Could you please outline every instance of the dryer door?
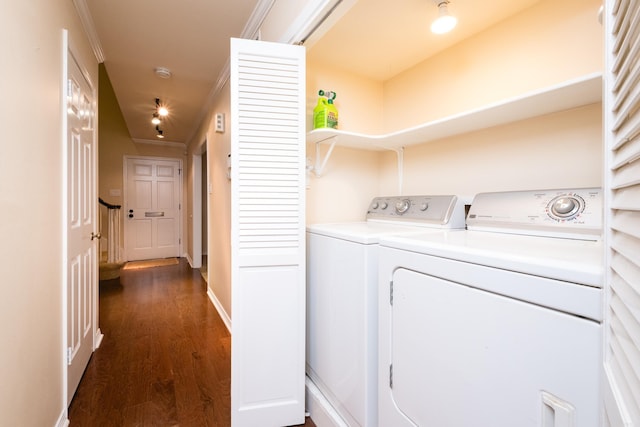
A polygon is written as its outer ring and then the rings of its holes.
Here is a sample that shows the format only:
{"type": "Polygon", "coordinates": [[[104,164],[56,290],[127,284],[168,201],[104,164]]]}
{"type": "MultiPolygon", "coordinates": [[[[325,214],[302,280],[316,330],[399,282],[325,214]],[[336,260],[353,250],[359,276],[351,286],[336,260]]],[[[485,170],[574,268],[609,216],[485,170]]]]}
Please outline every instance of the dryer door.
{"type": "Polygon", "coordinates": [[[393,274],[393,298],[391,335],[392,355],[392,395],[398,410],[418,426],[448,426],[453,427],[482,426],[503,427],[574,426],[597,427],[599,418],[598,374],[600,341],[600,325],[591,321],[401,268],[393,274]]]}

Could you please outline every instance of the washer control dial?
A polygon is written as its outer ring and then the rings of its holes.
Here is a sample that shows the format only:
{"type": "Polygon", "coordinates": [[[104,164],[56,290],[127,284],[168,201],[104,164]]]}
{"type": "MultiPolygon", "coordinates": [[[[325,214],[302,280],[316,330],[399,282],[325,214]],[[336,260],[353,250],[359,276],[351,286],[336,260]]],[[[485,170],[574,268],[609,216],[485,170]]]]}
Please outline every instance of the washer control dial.
{"type": "Polygon", "coordinates": [[[578,216],[585,209],[585,202],[580,196],[567,194],[558,196],[551,200],[548,205],[547,208],[548,215],[552,218],[558,220],[571,220],[578,216]]]}
{"type": "Polygon", "coordinates": [[[408,210],[411,205],[411,201],[408,199],[404,199],[396,202],[395,207],[396,212],[401,215],[408,211],[408,210]]]}
{"type": "Polygon", "coordinates": [[[429,204],[425,202],[420,205],[420,210],[422,211],[426,211],[428,209],[429,205],[429,204]]]}
{"type": "Polygon", "coordinates": [[[383,209],[383,210],[387,208],[388,207],[388,203],[383,201],[380,205],[381,209],[383,209]]]}

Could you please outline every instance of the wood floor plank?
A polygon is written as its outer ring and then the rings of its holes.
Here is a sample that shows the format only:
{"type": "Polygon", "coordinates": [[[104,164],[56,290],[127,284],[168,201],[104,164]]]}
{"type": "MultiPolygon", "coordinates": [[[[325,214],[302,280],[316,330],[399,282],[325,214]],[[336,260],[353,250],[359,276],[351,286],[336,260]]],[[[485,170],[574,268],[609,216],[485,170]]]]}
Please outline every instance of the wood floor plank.
{"type": "MultiPolygon", "coordinates": [[[[184,259],[177,265],[124,271],[119,279],[101,282],[99,324],[105,336],[100,348],[94,352],[69,409],[71,427],[173,426],[188,427],[230,427],[230,360],[231,338],[222,320],[207,297],[205,283],[198,270],[192,270],[184,259]]],[[[316,427],[308,418],[305,427],[316,427]]]]}

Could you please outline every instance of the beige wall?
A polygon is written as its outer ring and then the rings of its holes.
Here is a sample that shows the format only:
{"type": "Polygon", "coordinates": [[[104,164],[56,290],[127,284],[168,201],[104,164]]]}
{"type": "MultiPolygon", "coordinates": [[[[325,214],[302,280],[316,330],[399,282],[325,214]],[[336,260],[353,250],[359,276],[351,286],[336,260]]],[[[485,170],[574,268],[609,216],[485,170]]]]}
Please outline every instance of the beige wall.
{"type": "MultiPolygon", "coordinates": [[[[404,194],[454,194],[471,197],[479,192],[574,187],[602,186],[602,122],[601,103],[526,120],[416,146],[406,147],[404,155],[404,194]]],[[[392,193],[397,186],[397,170],[395,155],[384,154],[381,169],[381,193],[392,193]]]]}
{"type": "Polygon", "coordinates": [[[84,35],[71,1],[64,0],[3,1],[0,7],[0,49],[3,67],[0,82],[0,107],[3,135],[0,144],[0,233],[3,243],[0,247],[0,270],[2,274],[2,297],[0,301],[0,341],[2,348],[0,355],[0,415],[2,426],[54,426],[65,412],[66,386],[63,380],[64,366],[63,315],[62,297],[63,293],[62,268],[63,263],[62,206],[63,194],[62,123],[66,113],[61,110],[62,90],[62,30],[67,27],[72,42],[97,91],[98,66],[84,35]]]}
{"type": "MultiPolygon", "coordinates": [[[[374,134],[395,130],[480,107],[486,104],[552,85],[602,69],[602,31],[595,17],[600,0],[568,0],[561,3],[545,0],[531,8],[425,61],[385,82],[376,81],[342,71],[314,60],[312,48],[307,51],[307,92],[308,130],[319,89],[337,91],[340,129],[374,134]]],[[[600,104],[406,148],[404,194],[453,192],[467,197],[481,191],[547,187],[600,185],[602,170],[600,104]]],[[[397,159],[393,152],[368,151],[341,147],[338,143],[321,176],[309,175],[307,183],[307,223],[361,220],[372,196],[398,194],[397,159]]],[[[229,87],[225,86],[210,109],[208,117],[190,146],[190,154],[206,137],[210,181],[213,190],[209,197],[209,288],[226,314],[230,316],[230,185],[226,177],[226,157],[230,150],[230,135],[212,132],[212,114],[223,111],[229,120],[229,87]]],[[[262,40],[278,40],[305,5],[297,3],[295,8],[288,10],[284,3],[271,10],[261,32],[262,40]]],[[[315,164],[315,144],[307,144],[308,164],[315,164]]],[[[328,144],[322,144],[321,157],[327,152],[328,144]]]]}
{"type": "MultiPolygon", "coordinates": [[[[307,91],[309,118],[312,108],[311,101],[319,88],[338,91],[339,128],[350,131],[375,134],[394,131],[467,111],[602,70],[602,29],[596,18],[600,0],[569,0],[561,2],[546,0],[428,59],[384,82],[369,81],[328,67],[313,60],[313,48],[309,50],[307,91]]],[[[437,194],[450,193],[471,197],[478,192],[542,188],[602,186],[602,128],[600,103],[581,108],[409,147],[404,151],[403,194],[437,194]]],[[[370,199],[378,195],[398,194],[398,171],[396,154],[390,151],[380,152],[336,148],[328,163],[324,177],[311,179],[308,194],[308,222],[347,221],[363,215],[370,199]],[[350,198],[351,188],[361,188],[360,197],[350,198]]],[[[314,147],[308,144],[308,157],[315,158],[314,147]]]]}
{"type": "MultiPolygon", "coordinates": [[[[226,316],[231,317],[231,253],[230,249],[231,211],[230,207],[231,193],[231,182],[227,177],[227,159],[231,149],[231,142],[230,125],[227,120],[225,133],[218,133],[214,131],[214,122],[211,121],[207,133],[207,168],[210,186],[212,191],[209,195],[209,208],[208,250],[208,286],[226,316]]],[[[212,107],[212,114],[223,113],[228,120],[230,116],[230,96],[229,83],[227,83],[212,107]]]]}
{"type": "MultiPolygon", "coordinates": [[[[125,246],[124,225],[126,209],[124,202],[123,169],[124,156],[140,156],[174,158],[183,160],[183,168],[186,168],[186,148],[137,143],[131,139],[104,65],[100,64],[99,70],[100,76],[99,87],[100,91],[99,114],[99,184],[98,194],[107,202],[123,206],[122,215],[121,244],[125,246]],[[110,196],[110,190],[119,190],[121,196],[110,196]]],[[[187,229],[187,217],[183,208],[182,234],[183,238],[183,249],[187,248],[189,244],[187,229]]],[[[187,199],[186,197],[188,180],[183,172],[183,207],[187,199]]],[[[103,216],[103,224],[107,225],[106,218],[106,210],[101,208],[101,212],[103,216]]],[[[106,226],[104,226],[104,233],[106,236],[106,226]]],[[[106,250],[105,244],[102,250],[106,250]]]]}
{"type": "Polygon", "coordinates": [[[385,131],[394,131],[458,113],[471,110],[595,72],[601,72],[603,67],[603,32],[596,16],[601,0],[567,0],[559,1],[546,0],[452,47],[385,82],[384,87],[384,105],[385,131]]]}

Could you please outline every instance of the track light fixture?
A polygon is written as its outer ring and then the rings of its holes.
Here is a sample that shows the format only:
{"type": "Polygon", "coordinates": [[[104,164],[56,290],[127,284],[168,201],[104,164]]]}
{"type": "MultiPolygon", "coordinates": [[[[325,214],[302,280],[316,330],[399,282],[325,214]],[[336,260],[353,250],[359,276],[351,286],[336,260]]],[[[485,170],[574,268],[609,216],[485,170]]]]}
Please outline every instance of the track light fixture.
{"type": "Polygon", "coordinates": [[[161,102],[160,98],[155,98],[155,102],[156,110],[152,115],[151,124],[156,125],[156,129],[158,132],[157,138],[163,138],[162,132],[159,128],[159,124],[162,122],[161,117],[165,117],[169,114],[168,110],[161,102]]]}
{"type": "Polygon", "coordinates": [[[169,113],[168,109],[161,103],[159,98],[156,98],[156,110],[160,117],[161,116],[167,116],[169,113]]]}
{"type": "Polygon", "coordinates": [[[163,132],[159,127],[157,124],[156,129],[157,133],[156,137],[161,139],[164,138],[163,132]]]}
{"type": "Polygon", "coordinates": [[[439,15],[437,19],[432,22],[431,27],[431,31],[436,34],[442,34],[446,33],[450,31],[456,26],[457,22],[457,18],[451,15],[448,10],[447,5],[451,2],[447,0],[432,0],[437,4],[439,15]]]}

